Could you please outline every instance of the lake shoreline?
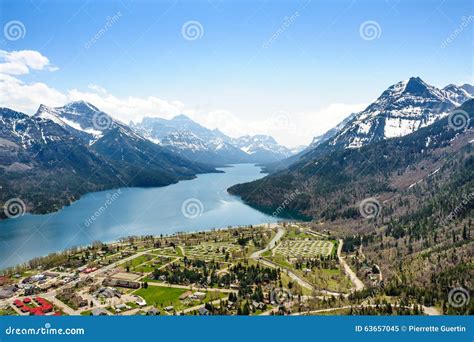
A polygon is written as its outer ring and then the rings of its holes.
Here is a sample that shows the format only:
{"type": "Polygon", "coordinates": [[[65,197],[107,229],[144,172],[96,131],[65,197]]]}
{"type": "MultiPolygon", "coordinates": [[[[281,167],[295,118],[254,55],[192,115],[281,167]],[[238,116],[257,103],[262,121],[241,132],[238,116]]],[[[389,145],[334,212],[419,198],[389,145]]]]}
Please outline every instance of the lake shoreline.
{"type": "Polygon", "coordinates": [[[242,226],[276,222],[282,218],[258,210],[247,205],[238,197],[228,193],[227,189],[234,184],[262,178],[261,168],[253,164],[235,164],[219,168],[220,173],[199,174],[196,178],[161,187],[141,188],[120,188],[89,193],[58,211],[42,215],[29,213],[16,218],[0,221],[0,269],[24,263],[38,256],[43,256],[77,246],[86,246],[95,241],[112,242],[124,237],[162,234],[167,235],[177,232],[204,231],[230,226],[242,226]]]}

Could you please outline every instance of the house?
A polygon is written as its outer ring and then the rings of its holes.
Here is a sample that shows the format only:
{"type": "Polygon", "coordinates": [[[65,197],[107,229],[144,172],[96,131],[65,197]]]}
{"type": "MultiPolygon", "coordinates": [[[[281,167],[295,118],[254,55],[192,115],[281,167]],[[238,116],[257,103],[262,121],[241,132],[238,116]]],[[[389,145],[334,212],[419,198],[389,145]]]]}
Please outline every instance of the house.
{"type": "Polygon", "coordinates": [[[192,296],[193,292],[192,294],[192,291],[188,291],[186,292],[185,292],[179,296],[180,301],[181,300],[184,300],[189,297],[192,296]]]}
{"type": "Polygon", "coordinates": [[[175,308],[174,307],[170,305],[170,306],[165,307],[164,310],[167,311],[171,311],[175,308]]]}
{"type": "Polygon", "coordinates": [[[108,315],[107,311],[105,309],[101,308],[94,308],[91,313],[94,316],[108,315]]]}
{"type": "Polygon", "coordinates": [[[4,299],[12,297],[18,289],[15,285],[11,285],[9,286],[5,286],[2,288],[0,288],[0,299],[4,299]]]}
{"type": "Polygon", "coordinates": [[[46,279],[46,276],[43,274],[38,274],[34,275],[30,278],[34,281],[41,281],[46,279]]]}
{"type": "Polygon", "coordinates": [[[113,288],[107,287],[108,288],[102,287],[96,292],[95,296],[99,298],[99,297],[112,298],[115,296],[115,297],[120,298],[122,294],[117,290],[113,288]]]}
{"type": "Polygon", "coordinates": [[[253,307],[258,310],[262,310],[266,308],[266,307],[265,303],[261,302],[259,302],[253,301],[252,304],[253,307]]]}
{"type": "Polygon", "coordinates": [[[118,313],[123,311],[126,310],[130,309],[131,308],[127,305],[123,303],[122,303],[115,305],[115,311],[118,313]]]}
{"type": "Polygon", "coordinates": [[[104,286],[121,287],[125,288],[136,289],[140,288],[140,283],[138,282],[125,280],[109,278],[105,278],[107,279],[104,279],[103,284],[104,286]]]}
{"type": "Polygon", "coordinates": [[[203,316],[206,315],[206,316],[209,315],[210,315],[210,314],[209,310],[204,307],[202,307],[198,309],[198,314],[203,316]]]}
{"type": "Polygon", "coordinates": [[[138,296],[137,297],[136,295],[137,299],[135,303],[139,306],[143,306],[142,307],[147,305],[146,301],[142,298],[138,296]]]}
{"type": "Polygon", "coordinates": [[[24,294],[25,296],[32,295],[33,295],[35,291],[35,287],[36,286],[32,285],[26,284],[28,285],[24,285],[24,294]]]}
{"type": "Polygon", "coordinates": [[[147,315],[160,315],[160,311],[158,309],[154,308],[150,308],[147,313],[147,315]]]}
{"type": "Polygon", "coordinates": [[[202,300],[206,298],[206,293],[197,291],[192,294],[191,298],[197,300],[202,300]]]}

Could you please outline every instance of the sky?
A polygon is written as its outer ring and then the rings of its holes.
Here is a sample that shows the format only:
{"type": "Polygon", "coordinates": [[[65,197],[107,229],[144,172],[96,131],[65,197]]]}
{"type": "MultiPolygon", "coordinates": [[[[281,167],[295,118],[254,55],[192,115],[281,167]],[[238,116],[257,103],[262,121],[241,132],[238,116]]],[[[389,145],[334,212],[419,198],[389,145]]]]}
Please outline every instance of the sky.
{"type": "Polygon", "coordinates": [[[165,1],[116,1],[2,0],[0,6],[0,72],[0,105],[30,114],[34,113],[40,104],[59,106],[71,101],[86,100],[123,122],[139,121],[146,116],[170,118],[182,112],[208,128],[217,128],[234,137],[246,134],[269,134],[288,147],[309,144],[313,137],[325,132],[353,112],[362,110],[391,85],[412,76],[419,76],[427,83],[440,87],[450,84],[473,83],[473,39],[474,13],[472,0],[437,1],[419,0],[357,1],[351,0],[249,1],[223,0],[165,1]]]}

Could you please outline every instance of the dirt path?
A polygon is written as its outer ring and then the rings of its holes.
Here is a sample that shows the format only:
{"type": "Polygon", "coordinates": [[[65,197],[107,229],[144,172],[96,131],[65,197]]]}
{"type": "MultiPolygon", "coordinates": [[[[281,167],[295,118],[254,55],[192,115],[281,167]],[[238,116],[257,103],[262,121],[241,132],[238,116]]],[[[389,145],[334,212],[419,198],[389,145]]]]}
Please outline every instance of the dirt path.
{"type": "Polygon", "coordinates": [[[285,232],[284,228],[280,227],[278,227],[278,230],[276,234],[272,239],[267,245],[264,249],[257,251],[251,254],[250,258],[256,259],[260,258],[263,253],[275,247],[277,243],[283,236],[285,232]]]}
{"type": "Polygon", "coordinates": [[[343,245],[343,241],[341,238],[339,241],[337,252],[337,256],[341,265],[343,266],[344,271],[351,281],[354,286],[355,291],[360,291],[364,289],[366,287],[363,283],[352,270],[341,255],[343,245]]]}

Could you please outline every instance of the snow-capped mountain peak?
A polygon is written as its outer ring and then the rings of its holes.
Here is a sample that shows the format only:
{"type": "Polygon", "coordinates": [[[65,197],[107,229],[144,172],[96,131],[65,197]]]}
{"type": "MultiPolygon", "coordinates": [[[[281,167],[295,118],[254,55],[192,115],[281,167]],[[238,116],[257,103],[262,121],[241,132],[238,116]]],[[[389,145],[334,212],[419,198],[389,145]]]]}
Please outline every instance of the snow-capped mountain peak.
{"type": "Polygon", "coordinates": [[[451,85],[443,89],[438,88],[428,84],[418,77],[413,77],[407,80],[396,83],[383,92],[377,100],[349,121],[330,142],[333,145],[342,145],[347,148],[358,148],[371,142],[397,137],[402,137],[430,124],[446,115],[454,108],[471,97],[467,92],[458,87],[451,85]]]}
{"type": "Polygon", "coordinates": [[[93,105],[84,101],[75,101],[67,104],[61,107],[50,107],[43,104],[40,105],[34,117],[50,120],[61,126],[73,134],[86,140],[91,144],[104,135],[104,132],[114,127],[127,127],[116,120],[107,114],[101,111],[93,105]]]}

